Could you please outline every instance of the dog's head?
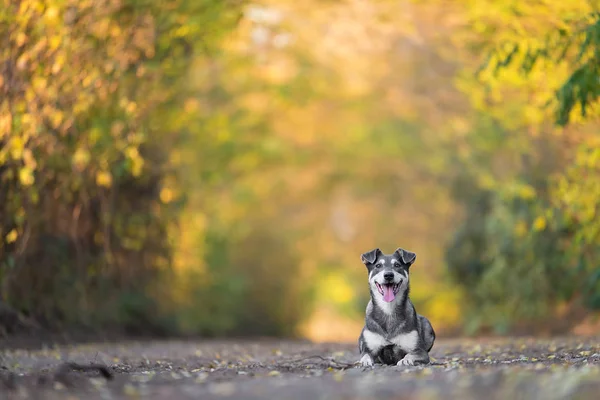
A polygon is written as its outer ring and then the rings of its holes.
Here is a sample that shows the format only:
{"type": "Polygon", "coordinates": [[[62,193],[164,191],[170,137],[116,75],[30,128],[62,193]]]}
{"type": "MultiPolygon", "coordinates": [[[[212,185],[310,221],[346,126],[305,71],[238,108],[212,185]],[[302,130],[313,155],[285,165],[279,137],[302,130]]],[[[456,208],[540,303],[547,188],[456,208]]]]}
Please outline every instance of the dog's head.
{"type": "Polygon", "coordinates": [[[369,282],[372,291],[375,295],[380,294],[385,302],[394,302],[398,293],[408,290],[409,280],[409,269],[416,259],[416,254],[412,252],[399,248],[392,255],[385,255],[377,248],[361,255],[361,260],[366,266],[368,270],[369,282]]]}

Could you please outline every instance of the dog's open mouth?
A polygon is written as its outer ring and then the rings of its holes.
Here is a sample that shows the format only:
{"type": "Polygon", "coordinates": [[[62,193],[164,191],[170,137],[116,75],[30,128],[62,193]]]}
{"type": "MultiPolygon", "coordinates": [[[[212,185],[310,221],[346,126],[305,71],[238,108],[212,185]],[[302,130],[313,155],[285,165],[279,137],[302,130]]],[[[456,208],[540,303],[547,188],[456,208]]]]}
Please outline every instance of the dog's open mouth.
{"type": "Polygon", "coordinates": [[[392,284],[382,284],[376,283],[377,288],[378,290],[383,296],[384,301],[388,302],[392,302],[395,298],[395,297],[399,290],[400,283],[392,284]]]}

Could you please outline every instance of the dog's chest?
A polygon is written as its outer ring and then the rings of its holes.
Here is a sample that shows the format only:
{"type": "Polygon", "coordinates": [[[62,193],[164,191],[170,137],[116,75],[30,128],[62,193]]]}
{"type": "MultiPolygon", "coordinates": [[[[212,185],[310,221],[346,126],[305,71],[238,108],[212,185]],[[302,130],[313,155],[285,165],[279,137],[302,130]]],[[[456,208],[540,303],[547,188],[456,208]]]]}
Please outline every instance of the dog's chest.
{"type": "Polygon", "coordinates": [[[418,345],[418,333],[416,330],[395,335],[384,335],[365,329],[363,335],[367,347],[373,351],[376,351],[386,346],[394,345],[399,347],[406,352],[414,351],[418,345]]]}

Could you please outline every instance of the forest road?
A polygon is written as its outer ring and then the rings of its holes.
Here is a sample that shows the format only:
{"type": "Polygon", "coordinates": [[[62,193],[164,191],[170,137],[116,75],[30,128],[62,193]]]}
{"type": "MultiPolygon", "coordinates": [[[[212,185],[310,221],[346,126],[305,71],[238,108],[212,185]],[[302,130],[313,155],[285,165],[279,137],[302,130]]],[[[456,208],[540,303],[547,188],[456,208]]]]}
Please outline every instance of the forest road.
{"type": "Polygon", "coordinates": [[[438,340],[431,353],[432,364],[424,367],[386,367],[363,368],[353,365],[358,359],[357,345],[353,344],[316,344],[308,342],[268,339],[259,340],[153,341],[137,341],[56,346],[32,350],[13,348],[0,350],[0,399],[168,399],[286,399],[295,400],[318,399],[512,399],[600,399],[600,338],[565,337],[550,339],[519,338],[438,340]]]}

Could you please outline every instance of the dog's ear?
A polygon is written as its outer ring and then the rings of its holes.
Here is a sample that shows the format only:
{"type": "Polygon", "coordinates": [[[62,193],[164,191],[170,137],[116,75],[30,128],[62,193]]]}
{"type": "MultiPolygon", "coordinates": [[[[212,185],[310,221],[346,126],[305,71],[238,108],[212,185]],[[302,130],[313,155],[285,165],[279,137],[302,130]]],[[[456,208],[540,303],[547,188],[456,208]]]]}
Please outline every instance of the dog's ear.
{"type": "Polygon", "coordinates": [[[380,249],[378,248],[372,250],[361,255],[361,261],[366,265],[374,263],[377,259],[382,253],[380,249]]]}
{"type": "Polygon", "coordinates": [[[400,259],[405,265],[410,266],[414,263],[416,258],[416,254],[412,252],[405,250],[401,248],[398,248],[394,253],[398,255],[400,259]]]}

